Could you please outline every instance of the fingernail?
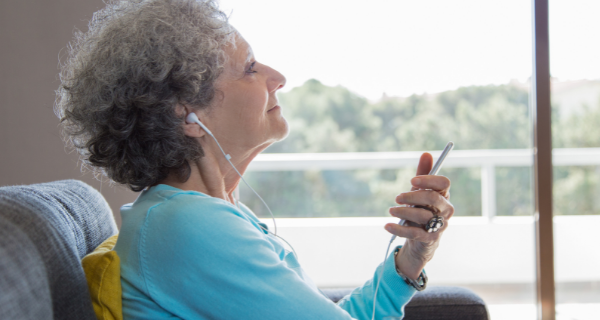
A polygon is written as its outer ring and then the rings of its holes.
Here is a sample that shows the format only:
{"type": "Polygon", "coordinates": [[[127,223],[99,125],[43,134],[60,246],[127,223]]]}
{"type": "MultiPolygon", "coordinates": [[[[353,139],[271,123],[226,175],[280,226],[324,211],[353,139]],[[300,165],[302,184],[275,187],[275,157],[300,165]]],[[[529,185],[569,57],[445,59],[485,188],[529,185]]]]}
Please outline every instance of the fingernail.
{"type": "Polygon", "coordinates": [[[413,178],[413,184],[416,185],[420,185],[421,183],[421,179],[419,178],[413,178]]]}
{"type": "Polygon", "coordinates": [[[391,232],[392,230],[392,226],[388,224],[384,226],[386,227],[385,228],[386,230],[391,232]]]}

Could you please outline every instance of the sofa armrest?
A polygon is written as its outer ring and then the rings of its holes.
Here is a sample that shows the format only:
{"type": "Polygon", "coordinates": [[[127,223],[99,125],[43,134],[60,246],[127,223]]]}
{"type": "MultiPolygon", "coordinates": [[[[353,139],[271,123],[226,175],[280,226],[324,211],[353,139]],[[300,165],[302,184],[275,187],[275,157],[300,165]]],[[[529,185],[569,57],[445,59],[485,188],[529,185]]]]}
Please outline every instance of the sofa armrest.
{"type": "Polygon", "coordinates": [[[445,319],[478,320],[489,320],[489,314],[484,301],[479,296],[469,289],[458,287],[432,286],[421,292],[418,292],[413,298],[405,307],[405,320],[440,320],[445,319]]]}
{"type": "MultiPolygon", "coordinates": [[[[25,305],[36,305],[36,311],[41,303],[52,319],[96,319],[93,309],[87,284],[81,264],[81,259],[117,230],[110,208],[99,192],[83,182],[74,180],[64,180],[30,185],[0,187],[0,216],[4,222],[0,226],[0,250],[2,262],[0,266],[0,302],[0,319],[13,319],[1,315],[17,311],[25,305]],[[18,279],[18,283],[5,285],[10,280],[18,279]],[[11,289],[10,294],[5,294],[4,286],[11,289]]],[[[17,318],[27,319],[23,315],[17,318]]]]}
{"type": "Polygon", "coordinates": [[[47,320],[53,319],[53,314],[50,290],[45,267],[42,258],[35,245],[25,233],[20,230],[17,226],[0,215],[0,319],[47,320]]]}
{"type": "MultiPolygon", "coordinates": [[[[462,320],[490,320],[488,311],[484,301],[476,294],[467,288],[456,287],[432,286],[421,292],[417,292],[413,298],[405,307],[405,320],[449,320],[453,319],[462,320]]],[[[330,299],[334,302],[338,301],[354,289],[349,288],[337,288],[333,289],[322,289],[321,291],[330,299]]]]}

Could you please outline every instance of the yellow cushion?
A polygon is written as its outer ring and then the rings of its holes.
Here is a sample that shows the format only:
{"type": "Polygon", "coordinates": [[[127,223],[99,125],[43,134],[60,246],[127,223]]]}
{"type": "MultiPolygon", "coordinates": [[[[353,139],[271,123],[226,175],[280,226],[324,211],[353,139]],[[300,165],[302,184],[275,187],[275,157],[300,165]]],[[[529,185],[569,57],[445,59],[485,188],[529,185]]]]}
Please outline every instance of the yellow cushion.
{"type": "Polygon", "coordinates": [[[83,258],[82,263],[92,300],[94,310],[98,319],[103,320],[122,320],[122,291],[120,279],[120,259],[113,249],[117,241],[118,235],[114,235],[106,240],[92,252],[83,258]]]}

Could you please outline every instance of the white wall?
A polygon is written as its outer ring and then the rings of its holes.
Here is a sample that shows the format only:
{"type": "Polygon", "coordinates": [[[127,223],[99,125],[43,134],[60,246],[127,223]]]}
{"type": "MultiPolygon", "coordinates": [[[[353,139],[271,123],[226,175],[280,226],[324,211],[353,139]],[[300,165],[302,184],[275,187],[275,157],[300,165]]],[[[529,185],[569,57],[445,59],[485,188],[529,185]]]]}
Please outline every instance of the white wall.
{"type": "MultiPolygon", "coordinates": [[[[535,253],[534,226],[532,217],[496,217],[491,221],[478,217],[454,217],[450,221],[436,255],[426,268],[431,284],[439,285],[460,284],[525,283],[533,283],[535,279],[535,253]]],[[[385,250],[391,236],[382,228],[385,223],[397,220],[386,218],[316,218],[312,219],[277,219],[279,234],[293,245],[299,256],[300,263],[320,287],[358,286],[371,277],[376,266],[383,261],[385,250]]],[[[600,251],[595,247],[600,241],[600,233],[593,231],[592,227],[583,227],[600,225],[600,216],[559,216],[554,218],[555,246],[555,268],[556,282],[600,281],[600,251]]],[[[402,239],[397,239],[393,245],[402,244],[402,239]]],[[[269,219],[263,219],[267,224],[272,225],[269,219]]]]}

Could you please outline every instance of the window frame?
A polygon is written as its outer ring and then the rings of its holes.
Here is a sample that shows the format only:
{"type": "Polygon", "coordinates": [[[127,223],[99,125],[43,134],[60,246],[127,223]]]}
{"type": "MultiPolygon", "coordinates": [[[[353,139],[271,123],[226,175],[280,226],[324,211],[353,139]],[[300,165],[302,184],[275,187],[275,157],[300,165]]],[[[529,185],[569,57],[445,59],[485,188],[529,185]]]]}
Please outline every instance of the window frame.
{"type": "Polygon", "coordinates": [[[533,48],[532,52],[533,64],[531,102],[534,155],[533,175],[534,197],[534,204],[536,256],[537,318],[544,320],[554,320],[556,315],[555,308],[554,250],[553,223],[553,178],[551,120],[551,98],[550,75],[549,42],[549,19],[548,0],[532,0],[532,40],[533,48]]]}

